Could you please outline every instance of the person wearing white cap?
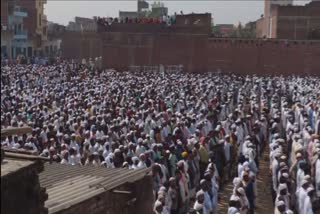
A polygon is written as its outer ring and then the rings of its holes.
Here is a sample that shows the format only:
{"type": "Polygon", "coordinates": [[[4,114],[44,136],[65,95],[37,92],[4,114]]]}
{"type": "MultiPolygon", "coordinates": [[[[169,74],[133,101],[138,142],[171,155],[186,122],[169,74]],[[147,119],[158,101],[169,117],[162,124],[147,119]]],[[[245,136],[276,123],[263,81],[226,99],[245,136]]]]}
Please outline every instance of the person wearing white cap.
{"type": "Polygon", "coordinates": [[[232,195],[229,201],[228,214],[240,214],[241,205],[240,200],[240,198],[238,196],[232,195]]]}
{"type": "Polygon", "coordinates": [[[139,158],[135,156],[131,158],[132,160],[131,170],[132,169],[139,169],[138,165],[139,163],[139,158]]]}
{"type": "Polygon", "coordinates": [[[205,207],[204,205],[205,201],[205,192],[203,190],[199,190],[196,194],[196,202],[195,202],[193,207],[198,213],[203,214],[209,214],[209,213],[205,207]]]}
{"type": "Polygon", "coordinates": [[[78,153],[80,150],[80,148],[77,142],[76,141],[76,135],[74,132],[71,136],[70,144],[70,148],[75,148],[78,153]]]}
{"type": "Polygon", "coordinates": [[[246,196],[245,191],[242,187],[239,187],[236,191],[236,193],[234,195],[240,198],[241,210],[241,214],[246,214],[248,212],[249,204],[249,203],[246,196]]]}
{"type": "Polygon", "coordinates": [[[238,156],[242,153],[243,149],[244,135],[244,129],[242,128],[241,121],[242,120],[238,119],[236,121],[236,126],[237,140],[239,145],[238,152],[238,156]]]}
{"type": "Polygon", "coordinates": [[[235,177],[233,180],[233,195],[236,195],[236,192],[238,188],[242,186],[242,181],[241,183],[242,179],[238,177],[235,177]]]}
{"type": "Polygon", "coordinates": [[[275,209],[274,214],[281,214],[285,213],[286,209],[286,206],[284,201],[280,200],[276,202],[276,206],[275,209]]]}
{"type": "Polygon", "coordinates": [[[289,208],[290,206],[290,199],[288,193],[287,185],[285,184],[279,184],[277,195],[275,202],[276,205],[277,203],[280,199],[280,197],[282,201],[284,201],[286,208],[289,208]]]}
{"type": "Polygon", "coordinates": [[[168,199],[168,201],[167,205],[170,210],[170,213],[174,214],[177,213],[178,207],[178,196],[176,184],[176,181],[174,177],[170,177],[172,178],[169,178],[169,187],[167,195],[168,199]]]}
{"type": "Polygon", "coordinates": [[[297,210],[300,212],[298,213],[302,213],[304,205],[304,201],[307,196],[307,189],[309,186],[309,185],[307,180],[303,180],[301,183],[301,187],[299,188],[297,188],[296,193],[296,210],[297,210]]]}
{"type": "Polygon", "coordinates": [[[296,177],[297,190],[298,189],[301,187],[302,182],[304,179],[305,175],[305,171],[307,167],[307,163],[303,161],[301,161],[300,163],[299,161],[297,174],[296,177]]]}
{"type": "Polygon", "coordinates": [[[224,168],[226,172],[224,173],[226,176],[226,180],[230,180],[229,179],[231,176],[231,148],[232,146],[230,142],[230,136],[228,135],[225,136],[224,144],[224,148],[225,162],[226,160],[225,166],[224,168]]]}
{"type": "Polygon", "coordinates": [[[146,151],[146,150],[143,144],[143,139],[141,138],[138,139],[138,144],[136,148],[136,156],[138,156],[146,151]]]}
{"type": "Polygon", "coordinates": [[[158,200],[157,199],[154,205],[154,210],[155,214],[162,214],[163,212],[163,207],[162,203],[158,200]]]}
{"type": "Polygon", "coordinates": [[[320,199],[320,150],[317,151],[317,157],[318,155],[315,165],[315,181],[316,193],[317,197],[319,197],[320,199]]]}
{"type": "Polygon", "coordinates": [[[291,162],[292,164],[296,162],[296,156],[297,152],[303,150],[302,145],[298,142],[302,142],[301,141],[303,142],[300,138],[297,134],[295,134],[292,142],[291,155],[290,154],[291,158],[291,162]]]}
{"type": "Polygon", "coordinates": [[[170,214],[170,210],[167,205],[168,199],[167,201],[167,197],[166,188],[163,186],[161,186],[158,192],[158,198],[157,200],[161,202],[163,206],[162,214],[170,214]]]}
{"type": "Polygon", "coordinates": [[[114,163],[114,154],[113,153],[109,153],[107,157],[105,159],[107,169],[108,168],[115,168],[114,163]]]}
{"type": "MultiPolygon", "coordinates": [[[[200,182],[200,186],[201,190],[199,191],[202,191],[204,196],[204,202],[203,202],[205,213],[211,213],[213,210],[213,205],[211,200],[210,195],[208,191],[209,191],[208,184],[206,180],[202,179],[200,182]]],[[[197,192],[197,195],[201,193],[197,192]]]]}
{"type": "Polygon", "coordinates": [[[277,179],[277,171],[279,167],[279,161],[278,161],[281,155],[280,151],[279,153],[278,151],[277,154],[276,152],[271,166],[272,174],[273,189],[272,189],[273,191],[272,192],[273,200],[275,200],[277,189],[278,184],[277,179]]]}
{"type": "Polygon", "coordinates": [[[68,158],[69,160],[69,154],[67,150],[65,150],[61,152],[61,159],[62,159],[60,163],[63,164],[68,165],[69,163],[68,158]]]}
{"type": "Polygon", "coordinates": [[[143,153],[139,155],[139,159],[138,168],[140,169],[147,168],[145,161],[145,154],[143,153]]]}
{"type": "Polygon", "coordinates": [[[308,187],[307,190],[307,195],[304,201],[303,208],[299,211],[303,211],[300,213],[309,214],[313,214],[312,202],[311,198],[312,200],[314,193],[315,192],[313,187],[308,187]]]}
{"type": "Polygon", "coordinates": [[[77,148],[72,147],[71,149],[70,147],[69,153],[70,151],[69,164],[74,165],[80,165],[81,163],[81,158],[80,153],[79,155],[76,149],[77,148]]]}

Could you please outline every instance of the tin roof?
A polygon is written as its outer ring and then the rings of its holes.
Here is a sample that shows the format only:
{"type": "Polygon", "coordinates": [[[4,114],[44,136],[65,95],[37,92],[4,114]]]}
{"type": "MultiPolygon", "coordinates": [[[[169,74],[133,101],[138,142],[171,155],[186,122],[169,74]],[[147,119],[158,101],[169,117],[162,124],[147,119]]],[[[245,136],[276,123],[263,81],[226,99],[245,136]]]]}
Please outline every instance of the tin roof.
{"type": "Polygon", "coordinates": [[[132,170],[119,168],[115,169],[109,169],[101,167],[83,166],[73,166],[54,163],[45,163],[43,172],[39,174],[40,183],[42,187],[46,187],[46,191],[48,194],[48,199],[45,203],[45,205],[48,209],[49,213],[54,213],[68,208],[74,205],[89,199],[104,192],[111,190],[126,183],[139,180],[145,176],[150,170],[150,168],[137,170],[132,170]]]}

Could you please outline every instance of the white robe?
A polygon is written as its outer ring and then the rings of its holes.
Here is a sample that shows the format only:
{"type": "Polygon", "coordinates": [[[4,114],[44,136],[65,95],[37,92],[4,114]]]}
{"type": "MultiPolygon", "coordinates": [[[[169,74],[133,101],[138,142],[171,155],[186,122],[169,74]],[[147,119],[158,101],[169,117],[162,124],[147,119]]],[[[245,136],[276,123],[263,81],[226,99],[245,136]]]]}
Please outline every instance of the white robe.
{"type": "Polygon", "coordinates": [[[296,200],[297,198],[296,203],[297,203],[296,206],[299,212],[297,213],[303,213],[304,207],[304,201],[307,196],[307,194],[306,190],[301,187],[299,188],[297,188],[296,195],[296,200]]]}
{"type": "Polygon", "coordinates": [[[315,184],[317,197],[320,197],[320,160],[319,158],[316,162],[315,167],[316,165],[315,170],[315,184]]]}
{"type": "Polygon", "coordinates": [[[312,206],[311,201],[309,196],[307,196],[304,201],[304,203],[303,212],[299,212],[301,213],[306,214],[313,214],[312,206]]]}

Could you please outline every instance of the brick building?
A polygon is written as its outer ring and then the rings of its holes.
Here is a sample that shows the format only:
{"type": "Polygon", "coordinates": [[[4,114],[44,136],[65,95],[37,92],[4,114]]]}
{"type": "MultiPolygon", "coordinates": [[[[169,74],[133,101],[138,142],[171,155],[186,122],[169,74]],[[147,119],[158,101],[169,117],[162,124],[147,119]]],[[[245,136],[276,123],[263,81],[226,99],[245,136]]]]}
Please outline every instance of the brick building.
{"type": "Polygon", "coordinates": [[[260,38],[264,37],[268,38],[289,39],[312,39],[310,35],[314,31],[320,28],[320,1],[313,1],[303,6],[293,5],[272,5],[270,12],[266,13],[265,11],[265,16],[257,21],[257,37],[260,38]]]}
{"type": "Polygon", "coordinates": [[[47,39],[47,19],[44,13],[44,4],[46,4],[46,0],[10,1],[12,0],[1,0],[1,35],[3,34],[6,36],[1,36],[1,52],[2,56],[5,55],[10,58],[15,58],[19,55],[23,55],[26,57],[31,57],[36,55],[40,55],[42,51],[42,45],[47,39]]]}
{"type": "Polygon", "coordinates": [[[75,21],[73,22],[69,22],[68,27],[67,25],[66,30],[71,31],[97,31],[97,23],[95,19],[97,19],[94,17],[93,19],[89,18],[81,17],[75,17],[75,21]]]}
{"type": "Polygon", "coordinates": [[[119,18],[130,18],[145,17],[146,15],[146,10],[148,10],[149,6],[148,2],[144,0],[137,0],[137,10],[135,11],[119,11],[119,18]]]}
{"type": "Polygon", "coordinates": [[[294,0],[265,0],[264,3],[264,13],[263,30],[262,34],[264,37],[271,38],[272,38],[271,35],[272,15],[272,10],[276,7],[281,5],[282,6],[292,5],[293,1],[294,0]]]}

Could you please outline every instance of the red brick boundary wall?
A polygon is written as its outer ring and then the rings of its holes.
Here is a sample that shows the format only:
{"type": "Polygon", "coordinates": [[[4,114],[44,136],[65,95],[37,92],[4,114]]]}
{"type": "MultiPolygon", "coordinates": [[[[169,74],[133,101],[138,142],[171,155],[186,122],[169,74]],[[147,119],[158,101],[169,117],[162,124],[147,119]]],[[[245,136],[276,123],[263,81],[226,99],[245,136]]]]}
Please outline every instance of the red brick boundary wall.
{"type": "Polygon", "coordinates": [[[66,58],[80,59],[85,58],[103,56],[103,64],[105,68],[113,68],[120,71],[129,69],[132,66],[153,66],[161,64],[164,65],[183,65],[184,71],[189,72],[203,72],[212,71],[231,72],[240,74],[283,75],[297,74],[302,75],[320,75],[320,41],[263,40],[225,39],[210,38],[207,34],[167,33],[155,33],[151,32],[147,33],[117,32],[91,33],[70,32],[65,35],[62,43],[63,55],[66,58]]]}
{"type": "Polygon", "coordinates": [[[243,74],[263,74],[270,75],[279,74],[288,75],[292,74],[307,75],[320,75],[320,41],[296,41],[274,40],[269,40],[265,41],[261,40],[219,39],[209,39],[207,48],[208,60],[208,70],[213,71],[218,70],[243,74]]]}

